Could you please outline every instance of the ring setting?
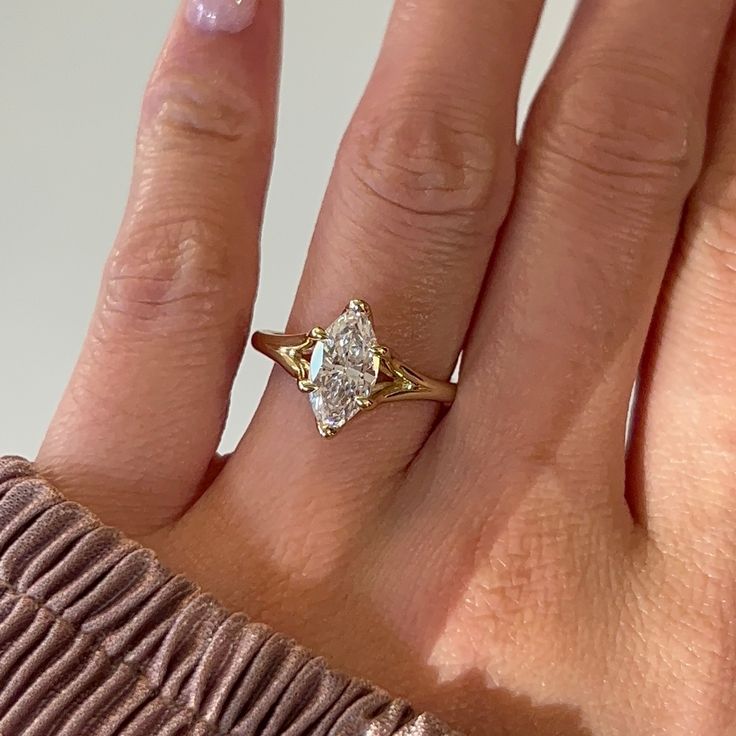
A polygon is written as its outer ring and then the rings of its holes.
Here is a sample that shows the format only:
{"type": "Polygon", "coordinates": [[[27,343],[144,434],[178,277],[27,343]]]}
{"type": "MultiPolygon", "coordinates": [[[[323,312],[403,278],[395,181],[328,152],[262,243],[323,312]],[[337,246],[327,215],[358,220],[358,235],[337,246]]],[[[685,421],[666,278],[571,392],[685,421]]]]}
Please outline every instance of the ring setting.
{"type": "Polygon", "coordinates": [[[414,370],[393,355],[376,337],[371,308],[362,299],[353,299],[328,328],[314,327],[308,333],[288,334],[256,331],[252,340],[253,346],[282,367],[297,381],[298,388],[308,396],[320,435],[326,438],[332,437],[360,412],[372,410],[385,403],[406,400],[431,400],[449,404],[453,401],[457,386],[450,382],[434,380],[414,370]]]}

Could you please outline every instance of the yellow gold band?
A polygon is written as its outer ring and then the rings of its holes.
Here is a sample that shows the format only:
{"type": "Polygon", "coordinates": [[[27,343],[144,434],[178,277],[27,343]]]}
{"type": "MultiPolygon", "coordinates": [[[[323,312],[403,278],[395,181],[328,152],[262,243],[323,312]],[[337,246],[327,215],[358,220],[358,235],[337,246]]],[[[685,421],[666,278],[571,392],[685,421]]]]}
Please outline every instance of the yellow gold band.
{"type": "Polygon", "coordinates": [[[252,339],[253,346],[282,367],[296,380],[300,390],[312,395],[312,402],[321,435],[331,437],[353,416],[360,410],[371,410],[385,403],[409,400],[428,400],[449,404],[454,400],[457,388],[456,384],[427,377],[393,356],[388,348],[379,344],[375,338],[370,307],[361,300],[354,299],[336,321],[328,328],[315,327],[309,333],[287,334],[268,332],[256,332],[252,339]]]}

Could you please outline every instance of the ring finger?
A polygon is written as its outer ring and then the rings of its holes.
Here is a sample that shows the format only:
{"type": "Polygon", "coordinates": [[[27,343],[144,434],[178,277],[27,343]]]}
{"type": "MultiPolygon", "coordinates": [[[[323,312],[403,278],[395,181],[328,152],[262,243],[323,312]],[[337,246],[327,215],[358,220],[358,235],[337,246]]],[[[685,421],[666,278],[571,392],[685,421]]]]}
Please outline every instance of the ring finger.
{"type": "MultiPolygon", "coordinates": [[[[421,3],[397,0],[377,67],[343,143],[314,238],[290,322],[293,331],[308,331],[311,326],[329,324],[351,297],[363,297],[372,305],[378,337],[404,360],[436,378],[448,379],[456,362],[498,228],[506,212],[512,188],[515,159],[515,118],[519,84],[542,2],[502,3],[474,0],[458,3],[436,0],[421,3]]],[[[397,405],[365,417],[342,432],[329,446],[316,434],[307,403],[296,396],[292,380],[277,373],[249,432],[261,443],[283,436],[284,419],[289,418],[289,441],[277,444],[292,470],[297,462],[305,480],[293,494],[310,496],[308,475],[325,455],[337,452],[347,460],[340,468],[340,495],[344,503],[346,485],[369,491],[408,464],[436,418],[436,404],[397,405]],[[366,440],[372,444],[369,462],[364,451],[366,440]]],[[[248,437],[230,465],[229,472],[238,473],[244,463],[253,464],[248,437]]],[[[314,498],[289,499],[311,505],[314,498]]]]}
{"type": "MultiPolygon", "coordinates": [[[[378,338],[411,365],[436,378],[448,378],[452,372],[473,310],[496,233],[510,201],[515,163],[515,120],[520,80],[542,2],[511,3],[474,0],[463,2],[397,0],[374,74],[341,147],[288,327],[293,332],[307,332],[312,326],[329,324],[352,297],[364,298],[372,305],[378,338]]],[[[298,394],[291,378],[277,370],[248,433],[218,480],[218,490],[206,495],[196,511],[209,515],[210,503],[229,510],[215,515],[229,521],[234,514],[263,533],[263,538],[288,539],[290,528],[299,541],[287,545],[294,553],[293,566],[301,566],[306,554],[303,536],[320,545],[320,530],[330,530],[330,547],[336,550],[365,522],[366,509],[375,508],[424,441],[436,416],[436,404],[393,405],[359,418],[329,443],[318,436],[307,400],[298,394]],[[278,495],[242,492],[242,480],[250,476],[279,490],[278,495]],[[337,468],[330,459],[338,453],[342,461],[337,468]]],[[[320,546],[321,565],[326,553],[320,546]]]]}

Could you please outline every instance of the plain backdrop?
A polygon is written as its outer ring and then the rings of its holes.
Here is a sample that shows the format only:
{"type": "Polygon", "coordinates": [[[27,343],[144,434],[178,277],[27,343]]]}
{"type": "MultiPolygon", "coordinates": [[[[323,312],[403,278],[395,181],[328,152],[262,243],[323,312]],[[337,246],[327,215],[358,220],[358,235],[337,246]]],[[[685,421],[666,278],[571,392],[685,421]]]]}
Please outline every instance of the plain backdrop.
{"type": "MultiPolygon", "coordinates": [[[[0,5],[0,261],[0,451],[34,456],[75,361],[97,293],[99,275],[118,226],[127,191],[139,103],[148,75],[178,0],[128,0],[119,3],[96,0],[1,0],[0,5]]],[[[258,328],[281,329],[285,323],[336,148],[372,67],[391,6],[390,0],[286,0],[286,32],[279,135],[263,240],[263,272],[254,323],[258,328]]],[[[524,81],[521,105],[522,120],[568,23],[576,0],[549,0],[524,81]]],[[[257,404],[271,364],[249,351],[237,381],[224,446],[228,450],[235,444],[257,404]]]]}

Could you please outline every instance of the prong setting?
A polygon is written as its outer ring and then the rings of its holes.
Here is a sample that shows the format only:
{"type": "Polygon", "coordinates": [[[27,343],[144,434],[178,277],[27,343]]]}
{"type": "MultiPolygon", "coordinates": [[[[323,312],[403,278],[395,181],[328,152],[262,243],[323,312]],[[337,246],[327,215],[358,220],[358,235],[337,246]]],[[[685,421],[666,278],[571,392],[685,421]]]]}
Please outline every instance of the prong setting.
{"type": "Polygon", "coordinates": [[[326,439],[331,439],[336,435],[338,430],[336,428],[325,425],[318,423],[317,426],[318,431],[321,436],[326,439]]]}
{"type": "Polygon", "coordinates": [[[313,327],[309,334],[310,338],[317,341],[322,341],[328,339],[328,335],[325,329],[321,327],[317,326],[318,327],[313,327]]]}
{"type": "Polygon", "coordinates": [[[361,312],[369,318],[372,318],[372,313],[369,305],[364,301],[360,299],[351,299],[348,305],[348,308],[361,312]]]}
{"type": "Polygon", "coordinates": [[[368,397],[356,397],[355,401],[357,405],[361,410],[368,411],[372,410],[376,405],[375,401],[368,397]]]}
{"type": "Polygon", "coordinates": [[[312,381],[308,379],[300,379],[297,383],[299,390],[304,393],[311,393],[317,389],[317,385],[312,381]]]}

